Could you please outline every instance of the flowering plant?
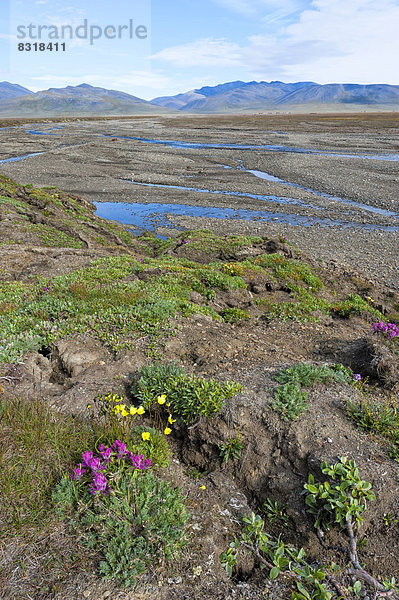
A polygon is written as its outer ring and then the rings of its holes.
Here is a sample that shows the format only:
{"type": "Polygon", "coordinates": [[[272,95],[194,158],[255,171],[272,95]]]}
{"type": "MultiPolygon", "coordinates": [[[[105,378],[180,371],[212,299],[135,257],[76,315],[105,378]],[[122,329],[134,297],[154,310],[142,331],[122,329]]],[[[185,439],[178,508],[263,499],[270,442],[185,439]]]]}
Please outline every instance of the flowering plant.
{"type": "Polygon", "coordinates": [[[125,465],[131,468],[133,472],[147,469],[152,466],[152,462],[141,455],[134,454],[128,450],[126,444],[117,439],[109,448],[101,444],[99,448],[99,456],[94,456],[93,451],[86,451],[82,453],[82,462],[77,465],[73,470],[71,477],[72,480],[77,481],[83,480],[85,483],[89,483],[89,490],[92,495],[100,494],[105,495],[112,493],[112,489],[109,483],[110,478],[115,479],[115,471],[124,469],[125,465]]]}
{"type": "Polygon", "coordinates": [[[97,452],[83,451],[80,464],[75,467],[71,475],[64,475],[53,494],[57,514],[68,521],[72,529],[76,531],[79,542],[96,551],[100,556],[98,567],[99,573],[105,578],[117,578],[120,583],[126,586],[134,585],[138,575],[158,564],[177,558],[187,541],[185,528],[188,515],[181,491],[159,477],[152,468],[154,462],[130,451],[124,442],[116,439],[109,447],[101,444],[97,452]]]}
{"type": "Polygon", "coordinates": [[[376,333],[381,333],[387,337],[387,338],[391,339],[396,337],[399,336],[399,328],[396,324],[392,323],[385,323],[381,321],[373,324],[373,332],[376,333]]]}

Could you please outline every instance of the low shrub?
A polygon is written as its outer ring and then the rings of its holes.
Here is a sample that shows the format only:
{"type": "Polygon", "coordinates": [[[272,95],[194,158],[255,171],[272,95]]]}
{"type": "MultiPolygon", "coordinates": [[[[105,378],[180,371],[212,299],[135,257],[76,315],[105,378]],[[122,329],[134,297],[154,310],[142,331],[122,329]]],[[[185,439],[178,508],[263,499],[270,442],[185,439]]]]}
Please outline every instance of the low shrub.
{"type": "Polygon", "coordinates": [[[228,323],[233,323],[250,318],[250,314],[244,310],[237,308],[233,307],[231,308],[227,308],[223,310],[221,314],[224,321],[228,323]]]}
{"type": "MultiPolygon", "coordinates": [[[[377,580],[361,565],[358,555],[359,547],[358,532],[367,503],[375,499],[370,483],[362,480],[355,462],[343,457],[335,464],[321,463],[322,473],[328,476],[328,481],[317,483],[311,474],[304,488],[308,511],[315,516],[315,525],[322,548],[321,557],[308,560],[303,548],[299,549],[287,544],[280,535],[277,539],[265,531],[265,522],[260,516],[253,513],[243,518],[242,528],[237,537],[230,544],[226,552],[221,555],[221,561],[225,566],[228,574],[232,575],[242,549],[250,551],[263,569],[267,569],[270,579],[275,579],[281,575],[286,582],[292,582],[292,600],[328,600],[344,598],[359,598],[364,596],[385,597],[399,591],[394,577],[381,582],[377,580]],[[346,546],[325,546],[323,531],[335,525],[347,530],[346,546]],[[339,565],[334,562],[326,563],[326,549],[340,551],[339,565]]],[[[285,514],[277,504],[269,501],[265,510],[270,513],[273,519],[285,514]]]]}
{"type": "Polygon", "coordinates": [[[241,386],[234,382],[226,382],[221,384],[214,380],[208,381],[202,378],[187,374],[184,369],[172,363],[168,364],[154,363],[143,368],[139,373],[131,389],[132,397],[146,408],[150,409],[161,395],[166,397],[166,406],[186,424],[192,423],[202,416],[208,417],[220,410],[228,399],[242,390],[241,386]]]}

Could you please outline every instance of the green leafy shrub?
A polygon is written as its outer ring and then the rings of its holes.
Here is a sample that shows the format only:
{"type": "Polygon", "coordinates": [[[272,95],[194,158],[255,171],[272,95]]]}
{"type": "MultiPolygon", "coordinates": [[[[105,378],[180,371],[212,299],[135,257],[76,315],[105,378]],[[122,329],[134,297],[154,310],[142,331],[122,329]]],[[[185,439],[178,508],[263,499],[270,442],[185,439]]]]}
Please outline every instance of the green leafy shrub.
{"type": "Polygon", "coordinates": [[[334,314],[343,318],[348,318],[354,315],[359,315],[364,312],[369,312],[375,316],[382,317],[381,313],[377,310],[370,306],[368,302],[359,296],[355,294],[350,294],[348,298],[342,302],[336,303],[332,305],[332,310],[334,314]]]}
{"type": "Polygon", "coordinates": [[[287,504],[280,504],[277,500],[273,501],[268,497],[263,504],[263,512],[265,513],[268,520],[272,525],[275,521],[279,521],[284,527],[287,524],[288,520],[286,512],[287,504]]]}
{"type": "Polygon", "coordinates": [[[105,578],[116,578],[125,586],[133,585],[137,577],[154,564],[176,559],[187,542],[185,527],[188,517],[181,492],[149,471],[130,471],[125,468],[114,469],[112,480],[112,493],[92,495],[86,483],[64,476],[54,494],[53,498],[60,516],[67,518],[78,536],[80,542],[100,553],[102,558],[99,564],[99,573],[105,578]]]}
{"type": "Polygon", "coordinates": [[[276,388],[274,399],[272,403],[273,409],[280,414],[281,418],[286,421],[296,419],[308,408],[307,393],[301,390],[300,386],[295,383],[287,383],[276,388]]]}
{"type": "Polygon", "coordinates": [[[305,283],[312,290],[317,291],[323,287],[323,282],[316,276],[308,265],[297,260],[288,258],[281,254],[272,254],[257,256],[253,263],[272,270],[272,274],[277,278],[283,280],[289,279],[305,283]]]}
{"type": "Polygon", "coordinates": [[[309,474],[308,483],[304,485],[308,511],[316,516],[315,527],[330,528],[334,522],[342,527],[346,527],[349,521],[358,524],[362,521],[362,514],[367,506],[367,501],[376,499],[371,489],[371,484],[361,480],[358,469],[355,462],[343,456],[336,464],[330,465],[326,462],[322,463],[321,468],[323,473],[329,476],[330,480],[323,483],[315,483],[313,475],[309,474]]]}
{"type": "Polygon", "coordinates": [[[324,564],[316,567],[307,562],[304,548],[299,549],[285,543],[279,538],[274,538],[265,531],[264,519],[252,512],[250,515],[243,518],[243,528],[240,536],[230,543],[228,550],[221,555],[221,562],[225,565],[227,573],[231,576],[242,547],[251,551],[264,568],[268,569],[270,579],[275,579],[281,574],[292,581],[295,589],[292,594],[293,600],[332,600],[333,594],[326,583],[327,570],[324,564]]]}
{"type": "Polygon", "coordinates": [[[230,307],[232,308],[227,308],[222,311],[222,316],[224,321],[228,323],[233,323],[250,318],[250,314],[244,310],[234,307],[230,307]]]}
{"type": "Polygon", "coordinates": [[[182,368],[174,364],[165,364],[155,363],[145,367],[139,372],[138,376],[131,389],[132,396],[146,408],[150,408],[156,400],[158,396],[165,395],[169,406],[186,424],[191,423],[201,416],[208,417],[222,408],[227,400],[243,388],[235,382],[227,382],[221,384],[214,380],[209,381],[186,373],[182,368]]]}

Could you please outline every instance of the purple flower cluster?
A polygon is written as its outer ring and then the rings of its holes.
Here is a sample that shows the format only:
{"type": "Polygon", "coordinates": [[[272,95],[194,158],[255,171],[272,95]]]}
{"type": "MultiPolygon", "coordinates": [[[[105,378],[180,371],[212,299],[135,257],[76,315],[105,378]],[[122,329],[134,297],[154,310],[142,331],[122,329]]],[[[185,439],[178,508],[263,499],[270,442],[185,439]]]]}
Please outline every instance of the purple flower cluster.
{"type": "Polygon", "coordinates": [[[399,336],[399,327],[396,325],[392,323],[385,323],[381,321],[380,322],[373,324],[373,329],[374,333],[380,332],[386,335],[387,337],[392,338],[399,336]]]}
{"type": "Polygon", "coordinates": [[[357,382],[360,382],[362,378],[363,377],[359,374],[354,374],[353,376],[353,380],[357,382]]]}
{"type": "Polygon", "coordinates": [[[86,473],[91,475],[90,491],[94,496],[98,493],[107,494],[111,492],[106,476],[101,471],[106,470],[113,459],[126,462],[136,470],[144,470],[152,466],[152,462],[148,459],[144,459],[143,455],[135,455],[127,449],[126,444],[118,440],[116,440],[111,447],[107,447],[101,444],[99,448],[99,453],[102,457],[94,456],[92,451],[86,451],[82,453],[82,463],[75,467],[71,476],[72,480],[78,480],[86,473]]]}

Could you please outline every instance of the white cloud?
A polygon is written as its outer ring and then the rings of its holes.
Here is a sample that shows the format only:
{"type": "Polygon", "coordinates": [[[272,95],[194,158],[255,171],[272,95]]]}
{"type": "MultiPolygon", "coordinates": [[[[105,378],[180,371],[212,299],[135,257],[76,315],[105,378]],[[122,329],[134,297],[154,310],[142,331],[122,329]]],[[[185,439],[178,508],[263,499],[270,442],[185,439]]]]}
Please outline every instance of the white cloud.
{"type": "Polygon", "coordinates": [[[232,11],[240,13],[247,16],[252,16],[260,13],[264,14],[271,13],[289,14],[299,9],[304,4],[304,0],[214,0],[215,3],[232,11]]]}
{"type": "MultiPolygon", "coordinates": [[[[302,80],[311,80],[319,82],[399,83],[399,37],[396,30],[399,19],[399,0],[379,0],[378,4],[373,0],[313,0],[311,7],[301,13],[293,24],[277,27],[273,35],[253,35],[245,46],[222,39],[203,39],[179,46],[167,48],[155,54],[152,58],[182,67],[206,66],[215,68],[234,67],[245,69],[248,78],[265,79],[279,78],[287,81],[302,80]]],[[[244,0],[216,0],[237,9],[250,4],[244,0]]],[[[274,2],[257,0],[254,4],[271,6],[274,2]]]]}
{"type": "Polygon", "coordinates": [[[178,46],[169,47],[153,55],[151,58],[171,63],[181,67],[200,66],[213,66],[224,67],[239,66],[242,62],[242,48],[237,44],[221,39],[202,39],[197,41],[178,46]]]}

